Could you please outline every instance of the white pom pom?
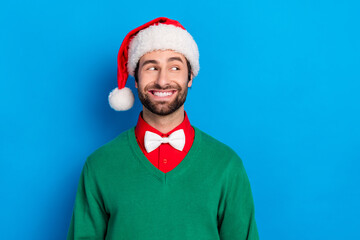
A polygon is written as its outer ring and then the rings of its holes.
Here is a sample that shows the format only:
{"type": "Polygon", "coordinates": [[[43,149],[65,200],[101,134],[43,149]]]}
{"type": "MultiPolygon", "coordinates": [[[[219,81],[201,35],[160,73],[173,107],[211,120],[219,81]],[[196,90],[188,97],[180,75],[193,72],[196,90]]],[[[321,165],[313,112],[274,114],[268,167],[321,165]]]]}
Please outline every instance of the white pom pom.
{"type": "Polygon", "coordinates": [[[130,88],[125,87],[125,88],[120,89],[116,88],[111,91],[108,98],[110,106],[115,110],[118,111],[124,111],[128,110],[133,106],[134,102],[134,96],[130,88]]]}

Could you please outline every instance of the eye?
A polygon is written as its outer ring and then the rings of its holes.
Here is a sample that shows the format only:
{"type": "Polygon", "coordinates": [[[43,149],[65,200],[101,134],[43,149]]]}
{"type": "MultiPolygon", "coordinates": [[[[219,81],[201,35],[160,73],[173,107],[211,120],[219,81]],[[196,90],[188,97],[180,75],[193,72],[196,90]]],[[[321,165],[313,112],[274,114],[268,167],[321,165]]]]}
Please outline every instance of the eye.
{"type": "Polygon", "coordinates": [[[152,70],[156,70],[156,68],[154,67],[150,67],[146,70],[154,71],[152,70]]]}
{"type": "Polygon", "coordinates": [[[178,67],[171,67],[171,70],[178,71],[176,70],[180,70],[180,68],[178,67]]]}

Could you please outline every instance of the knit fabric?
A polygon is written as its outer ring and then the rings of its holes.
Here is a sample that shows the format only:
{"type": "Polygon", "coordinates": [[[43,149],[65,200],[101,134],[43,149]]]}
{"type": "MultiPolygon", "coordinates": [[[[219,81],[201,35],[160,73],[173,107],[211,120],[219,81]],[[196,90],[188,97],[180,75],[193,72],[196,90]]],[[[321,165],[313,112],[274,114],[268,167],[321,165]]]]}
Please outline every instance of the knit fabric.
{"type": "Polygon", "coordinates": [[[156,168],[144,155],[137,143],[133,128],[121,134],[95,151],[87,158],[82,171],[79,183],[67,240],[77,239],[136,240],[232,240],[259,239],[254,214],[254,206],[249,181],[241,160],[233,150],[195,127],[195,139],[189,152],[176,168],[169,172],[165,173],[156,168]]]}

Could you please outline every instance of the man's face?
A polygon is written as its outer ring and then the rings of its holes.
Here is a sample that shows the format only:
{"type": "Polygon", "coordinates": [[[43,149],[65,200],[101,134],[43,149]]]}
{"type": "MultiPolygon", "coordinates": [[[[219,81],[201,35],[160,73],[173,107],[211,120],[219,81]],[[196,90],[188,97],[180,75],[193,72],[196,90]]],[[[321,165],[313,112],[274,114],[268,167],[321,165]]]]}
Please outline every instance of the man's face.
{"type": "Polygon", "coordinates": [[[170,114],[182,107],[186,99],[188,87],[191,87],[192,83],[192,76],[190,82],[188,79],[188,72],[186,60],[182,54],[169,50],[162,51],[154,51],[143,55],[139,61],[138,78],[138,82],[135,82],[135,85],[138,90],[138,96],[145,108],[155,114],[163,116],[170,114]]]}

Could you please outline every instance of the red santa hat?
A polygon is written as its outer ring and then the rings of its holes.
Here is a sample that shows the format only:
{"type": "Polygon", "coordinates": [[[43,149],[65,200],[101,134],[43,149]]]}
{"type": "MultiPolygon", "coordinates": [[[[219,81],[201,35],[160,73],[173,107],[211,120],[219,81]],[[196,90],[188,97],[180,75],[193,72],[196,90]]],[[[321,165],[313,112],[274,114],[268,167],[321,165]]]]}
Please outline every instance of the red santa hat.
{"type": "Polygon", "coordinates": [[[134,100],[134,96],[132,92],[129,88],[125,87],[128,75],[134,76],[134,71],[138,62],[143,55],[154,50],[173,50],[184,55],[191,65],[193,75],[196,76],[199,70],[199,51],[196,43],[192,37],[178,21],[169,19],[164,17],[159,17],[129,32],[123,41],[119,50],[118,57],[118,66],[117,77],[118,87],[111,91],[108,98],[110,106],[117,111],[124,111],[129,109],[133,106],[134,100]]]}

